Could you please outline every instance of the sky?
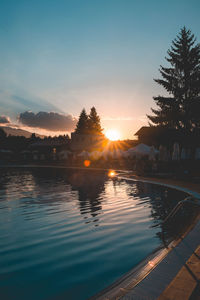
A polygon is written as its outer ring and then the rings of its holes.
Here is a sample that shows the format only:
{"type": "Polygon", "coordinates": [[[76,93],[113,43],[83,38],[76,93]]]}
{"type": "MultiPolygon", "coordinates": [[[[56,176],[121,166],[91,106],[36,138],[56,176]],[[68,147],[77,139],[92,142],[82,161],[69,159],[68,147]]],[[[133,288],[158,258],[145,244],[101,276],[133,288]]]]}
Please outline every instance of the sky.
{"type": "Polygon", "coordinates": [[[91,106],[95,106],[100,117],[103,129],[118,129],[121,133],[121,139],[134,139],[134,133],[141,127],[148,124],[146,114],[151,114],[151,107],[156,107],[152,97],[166,92],[152,79],[160,77],[158,69],[160,65],[166,66],[165,58],[173,40],[184,25],[191,30],[200,43],[200,20],[199,16],[200,0],[150,0],[57,0],[0,0],[0,121],[6,118],[10,123],[22,128],[29,129],[33,132],[54,134],[59,132],[63,134],[72,131],[79,115],[84,107],[89,114],[91,106]]]}

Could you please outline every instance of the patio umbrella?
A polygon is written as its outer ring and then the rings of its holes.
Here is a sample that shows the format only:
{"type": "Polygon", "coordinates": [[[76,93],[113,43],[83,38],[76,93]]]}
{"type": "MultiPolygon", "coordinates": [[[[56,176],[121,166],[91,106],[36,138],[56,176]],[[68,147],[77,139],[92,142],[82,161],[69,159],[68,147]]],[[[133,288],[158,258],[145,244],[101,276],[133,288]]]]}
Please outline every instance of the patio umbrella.
{"type": "Polygon", "coordinates": [[[58,153],[58,154],[61,159],[67,159],[69,155],[70,153],[71,155],[71,151],[65,150],[63,150],[58,153]]]}
{"type": "Polygon", "coordinates": [[[94,151],[89,154],[90,158],[94,160],[98,160],[102,155],[102,153],[98,151],[94,151]]]}
{"type": "Polygon", "coordinates": [[[166,147],[162,145],[160,145],[159,150],[159,160],[162,161],[168,161],[168,152],[166,147]]]}
{"type": "Polygon", "coordinates": [[[185,160],[187,158],[186,153],[186,149],[184,148],[182,148],[181,153],[181,160],[185,160]]]}
{"type": "Polygon", "coordinates": [[[135,147],[131,148],[126,152],[128,152],[130,156],[140,156],[149,155],[150,151],[150,148],[152,148],[144,144],[140,144],[135,147]]]}
{"type": "Polygon", "coordinates": [[[112,156],[112,152],[109,150],[104,150],[102,153],[102,157],[106,160],[112,156]]]}
{"type": "Polygon", "coordinates": [[[113,151],[112,151],[111,155],[113,159],[118,159],[122,157],[124,152],[124,151],[117,149],[113,151]]]}
{"type": "Polygon", "coordinates": [[[77,155],[77,156],[82,157],[86,159],[88,159],[90,155],[90,153],[84,150],[82,152],[77,155]]]}
{"type": "Polygon", "coordinates": [[[151,161],[155,161],[156,159],[156,152],[154,146],[151,146],[149,154],[149,160],[151,161]]]}
{"type": "Polygon", "coordinates": [[[128,151],[124,151],[123,154],[124,159],[125,158],[129,158],[130,156],[129,152],[128,151]]]}
{"type": "Polygon", "coordinates": [[[200,159],[200,148],[196,148],[195,153],[195,159],[198,160],[200,159]]]}
{"type": "Polygon", "coordinates": [[[178,142],[174,143],[172,156],[172,160],[177,161],[180,159],[180,148],[178,143],[176,143],[178,142]]]}

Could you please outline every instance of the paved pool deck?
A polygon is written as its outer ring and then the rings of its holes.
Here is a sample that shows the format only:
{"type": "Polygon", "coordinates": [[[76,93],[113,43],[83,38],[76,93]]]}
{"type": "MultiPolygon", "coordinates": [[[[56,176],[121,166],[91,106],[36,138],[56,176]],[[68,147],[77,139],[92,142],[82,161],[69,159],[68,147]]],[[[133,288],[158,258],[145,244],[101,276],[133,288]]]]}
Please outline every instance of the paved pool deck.
{"type": "Polygon", "coordinates": [[[166,179],[162,178],[150,177],[145,177],[137,176],[133,174],[130,173],[130,177],[139,180],[146,180],[151,181],[157,183],[163,184],[170,185],[174,187],[180,187],[184,189],[192,191],[199,194],[200,196],[200,183],[195,183],[187,181],[183,181],[176,179],[172,179],[168,178],[166,179]]]}
{"type": "MultiPolygon", "coordinates": [[[[164,249],[151,256],[134,270],[134,269],[128,273],[120,280],[115,283],[109,288],[105,290],[94,299],[103,300],[171,300],[200,300],[200,289],[199,285],[200,275],[200,217],[198,217],[185,234],[185,235],[178,240],[171,243],[168,249],[164,249]]],[[[200,184],[171,179],[167,179],[139,177],[133,174],[123,174],[123,172],[118,176],[122,178],[127,178],[140,181],[153,183],[175,188],[187,192],[191,195],[200,200],[200,184]]]]}
{"type": "MultiPolygon", "coordinates": [[[[177,275],[181,270],[184,267],[186,271],[189,276],[189,278],[193,279],[192,276],[195,275],[191,269],[187,267],[187,262],[194,253],[200,244],[200,220],[191,232],[177,245],[171,250],[168,254],[151,272],[151,273],[140,282],[132,289],[128,290],[120,299],[127,300],[134,299],[141,300],[168,299],[173,300],[177,300],[190,299],[194,290],[196,286],[192,289],[190,294],[185,298],[187,292],[183,293],[184,287],[191,288],[191,284],[185,275],[181,284],[177,286],[178,282],[174,284],[174,294],[170,293],[170,286],[175,279],[177,275]]],[[[198,281],[195,282],[198,284],[198,281]]]]}

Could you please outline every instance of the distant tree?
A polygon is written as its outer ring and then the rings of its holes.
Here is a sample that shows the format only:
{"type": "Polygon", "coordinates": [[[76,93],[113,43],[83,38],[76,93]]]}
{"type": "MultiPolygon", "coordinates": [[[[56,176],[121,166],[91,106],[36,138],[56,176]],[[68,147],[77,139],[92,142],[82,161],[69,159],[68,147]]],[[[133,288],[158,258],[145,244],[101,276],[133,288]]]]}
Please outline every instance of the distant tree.
{"type": "Polygon", "coordinates": [[[100,117],[98,115],[95,107],[92,107],[88,118],[88,124],[89,132],[93,134],[102,134],[102,130],[100,122],[100,117]]]}
{"type": "Polygon", "coordinates": [[[154,79],[157,83],[164,87],[169,94],[167,97],[161,96],[154,97],[154,99],[159,108],[160,109],[152,109],[153,116],[147,115],[150,121],[150,125],[165,126],[163,127],[178,129],[183,129],[189,132],[196,128],[200,128],[200,44],[196,44],[196,40],[191,31],[183,27],[178,35],[174,40],[170,49],[167,53],[169,57],[165,59],[172,65],[169,67],[165,67],[161,66],[159,70],[163,79],[154,79]]]}
{"type": "Polygon", "coordinates": [[[14,151],[15,153],[19,153],[19,152],[27,149],[30,143],[30,139],[29,139],[24,136],[10,136],[12,135],[8,136],[6,140],[5,139],[4,148],[6,149],[14,151]]]}
{"type": "Polygon", "coordinates": [[[64,143],[68,141],[70,139],[68,135],[67,134],[65,135],[60,135],[57,137],[54,138],[64,143]]]}
{"type": "Polygon", "coordinates": [[[35,133],[32,133],[31,136],[31,140],[36,140],[37,138],[35,133]]]}
{"type": "Polygon", "coordinates": [[[82,134],[87,134],[88,132],[88,116],[85,110],[86,109],[83,109],[80,114],[79,119],[76,126],[75,133],[82,134]]]}
{"type": "Polygon", "coordinates": [[[3,139],[7,137],[7,135],[5,131],[1,128],[0,129],[0,139],[3,139]]]}

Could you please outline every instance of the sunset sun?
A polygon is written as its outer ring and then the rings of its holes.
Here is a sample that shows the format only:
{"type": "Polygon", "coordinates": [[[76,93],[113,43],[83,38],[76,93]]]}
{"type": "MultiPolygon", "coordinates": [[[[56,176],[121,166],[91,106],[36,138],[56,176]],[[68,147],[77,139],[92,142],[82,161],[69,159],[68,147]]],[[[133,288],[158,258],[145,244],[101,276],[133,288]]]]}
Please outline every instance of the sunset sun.
{"type": "Polygon", "coordinates": [[[118,130],[114,129],[111,129],[107,130],[105,134],[106,136],[109,140],[114,141],[119,140],[121,136],[120,137],[120,132],[118,130]]]}

